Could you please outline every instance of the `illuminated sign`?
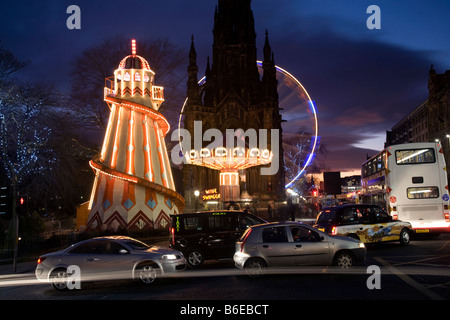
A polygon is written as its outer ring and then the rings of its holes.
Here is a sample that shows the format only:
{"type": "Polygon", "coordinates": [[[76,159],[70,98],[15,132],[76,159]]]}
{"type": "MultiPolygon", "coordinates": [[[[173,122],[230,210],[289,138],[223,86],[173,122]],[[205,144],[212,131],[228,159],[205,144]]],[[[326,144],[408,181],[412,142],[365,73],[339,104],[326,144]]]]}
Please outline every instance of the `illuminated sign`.
{"type": "Polygon", "coordinates": [[[217,188],[213,188],[215,189],[210,189],[204,190],[204,196],[203,194],[202,199],[203,201],[216,200],[220,200],[221,196],[219,192],[218,193],[217,188]]]}

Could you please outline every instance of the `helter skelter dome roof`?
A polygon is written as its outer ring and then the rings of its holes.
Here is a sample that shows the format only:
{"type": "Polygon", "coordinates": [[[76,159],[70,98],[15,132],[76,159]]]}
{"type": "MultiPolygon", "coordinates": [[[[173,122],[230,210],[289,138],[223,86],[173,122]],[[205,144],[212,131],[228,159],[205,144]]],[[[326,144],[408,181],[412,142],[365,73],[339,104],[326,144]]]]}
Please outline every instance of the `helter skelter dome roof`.
{"type": "Polygon", "coordinates": [[[143,57],[136,55],[129,55],[124,58],[120,63],[118,68],[121,69],[144,69],[150,71],[151,71],[149,64],[143,57]]]}
{"type": "Polygon", "coordinates": [[[144,69],[149,71],[153,71],[150,68],[149,63],[142,57],[138,55],[136,55],[136,42],[133,38],[132,43],[132,54],[125,57],[120,63],[118,67],[118,69],[144,69]]]}

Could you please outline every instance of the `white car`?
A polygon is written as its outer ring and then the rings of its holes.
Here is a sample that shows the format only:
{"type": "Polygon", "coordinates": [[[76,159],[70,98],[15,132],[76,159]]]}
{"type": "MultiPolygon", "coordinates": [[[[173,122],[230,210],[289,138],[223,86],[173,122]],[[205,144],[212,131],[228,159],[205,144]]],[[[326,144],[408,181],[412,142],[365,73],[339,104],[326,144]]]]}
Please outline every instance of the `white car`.
{"type": "Polygon", "coordinates": [[[79,242],[63,250],[43,255],[39,257],[35,271],[36,278],[41,281],[50,282],[56,290],[67,290],[69,281],[74,281],[73,269],[80,273],[74,275],[81,281],[91,281],[121,279],[138,279],[145,284],[151,284],[160,276],[185,270],[186,262],[182,253],[173,249],[154,246],[150,246],[138,240],[124,236],[110,236],[91,239],[79,242]]]}

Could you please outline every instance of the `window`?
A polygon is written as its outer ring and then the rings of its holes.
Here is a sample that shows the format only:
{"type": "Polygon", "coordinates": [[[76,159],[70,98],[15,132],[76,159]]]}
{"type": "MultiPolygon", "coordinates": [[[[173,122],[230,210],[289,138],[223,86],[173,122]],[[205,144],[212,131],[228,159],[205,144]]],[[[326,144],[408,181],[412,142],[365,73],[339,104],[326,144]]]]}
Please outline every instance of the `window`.
{"type": "Polygon", "coordinates": [[[273,227],[269,228],[265,228],[262,233],[263,241],[263,242],[270,243],[274,243],[287,242],[287,238],[286,231],[285,227],[273,227]]]}
{"type": "Polygon", "coordinates": [[[317,220],[317,222],[331,222],[335,220],[336,212],[332,210],[327,210],[329,209],[322,211],[317,220]]]}
{"type": "Polygon", "coordinates": [[[124,77],[124,79],[122,80],[126,81],[130,81],[131,79],[130,74],[127,72],[125,72],[124,77]]]}
{"type": "Polygon", "coordinates": [[[148,83],[150,80],[150,79],[147,73],[145,73],[144,76],[144,82],[148,83]]]}
{"type": "Polygon", "coordinates": [[[137,71],[134,76],[134,81],[140,82],[141,80],[141,76],[137,71]]]}
{"type": "Polygon", "coordinates": [[[340,223],[344,225],[358,223],[358,218],[357,213],[358,209],[353,207],[350,207],[343,211],[340,218],[340,223]]]}
{"type": "Polygon", "coordinates": [[[430,163],[435,163],[435,158],[434,149],[430,148],[420,149],[402,150],[398,150],[395,152],[396,158],[396,163],[399,165],[415,164],[430,163]]]}
{"type": "Polygon", "coordinates": [[[126,240],[125,239],[124,243],[132,248],[132,249],[137,250],[145,250],[150,248],[151,247],[141,241],[130,239],[126,240]]]}
{"type": "Polygon", "coordinates": [[[125,249],[123,246],[113,241],[108,241],[103,240],[99,241],[89,242],[76,247],[71,250],[70,253],[81,254],[119,254],[121,249],[125,249]]]}
{"type": "Polygon", "coordinates": [[[359,223],[370,224],[375,222],[375,217],[373,212],[371,209],[371,208],[366,207],[357,208],[357,210],[356,211],[359,222],[359,223]]]}
{"type": "Polygon", "coordinates": [[[384,211],[379,209],[380,208],[372,208],[371,210],[373,213],[375,217],[376,222],[382,223],[383,222],[388,222],[391,220],[389,215],[384,211]]]}
{"type": "Polygon", "coordinates": [[[70,251],[70,253],[81,254],[100,254],[105,252],[106,250],[105,243],[102,241],[97,241],[95,242],[90,242],[83,244],[80,245],[74,248],[70,251]]]}
{"type": "Polygon", "coordinates": [[[320,241],[320,239],[319,235],[315,232],[307,228],[301,227],[291,227],[291,231],[294,242],[316,242],[320,241]]]}
{"type": "Polygon", "coordinates": [[[203,230],[203,228],[202,221],[200,217],[186,217],[183,219],[184,223],[184,230],[187,231],[199,231],[203,230]]]}
{"type": "Polygon", "coordinates": [[[242,215],[241,213],[239,220],[239,228],[241,229],[245,229],[253,225],[255,225],[263,223],[263,222],[251,216],[247,215],[242,215]]]}
{"type": "Polygon", "coordinates": [[[435,186],[431,187],[413,187],[407,188],[407,195],[408,199],[419,199],[434,198],[438,198],[439,196],[439,188],[435,186]]]}
{"type": "Polygon", "coordinates": [[[233,230],[235,229],[232,222],[232,216],[230,215],[223,215],[215,216],[217,215],[213,215],[208,217],[208,221],[209,229],[214,230],[233,230]]]}

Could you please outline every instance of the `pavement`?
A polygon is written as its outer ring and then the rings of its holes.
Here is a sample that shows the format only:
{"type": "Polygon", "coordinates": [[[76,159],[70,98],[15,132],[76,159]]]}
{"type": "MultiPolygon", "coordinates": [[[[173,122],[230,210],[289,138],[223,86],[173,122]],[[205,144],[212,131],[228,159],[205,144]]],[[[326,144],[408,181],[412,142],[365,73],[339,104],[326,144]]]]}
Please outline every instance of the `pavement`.
{"type": "Polygon", "coordinates": [[[13,265],[12,261],[10,262],[6,262],[2,261],[4,262],[0,265],[0,275],[4,275],[17,274],[25,273],[34,272],[34,271],[36,267],[36,261],[18,262],[16,265],[16,271],[14,274],[13,269],[13,265]]]}

